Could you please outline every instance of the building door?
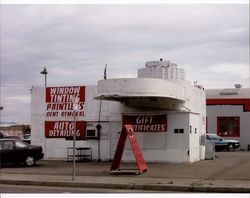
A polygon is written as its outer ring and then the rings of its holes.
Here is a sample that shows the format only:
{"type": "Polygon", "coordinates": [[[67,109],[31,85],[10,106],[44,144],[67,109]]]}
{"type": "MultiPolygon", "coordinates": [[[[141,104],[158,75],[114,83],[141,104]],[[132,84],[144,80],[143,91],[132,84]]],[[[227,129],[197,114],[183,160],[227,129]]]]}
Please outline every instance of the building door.
{"type": "Polygon", "coordinates": [[[112,160],[114,156],[116,149],[117,145],[120,135],[122,128],[122,123],[120,122],[110,122],[110,134],[111,132],[110,138],[111,136],[110,145],[111,143],[110,150],[110,159],[112,160]]]}

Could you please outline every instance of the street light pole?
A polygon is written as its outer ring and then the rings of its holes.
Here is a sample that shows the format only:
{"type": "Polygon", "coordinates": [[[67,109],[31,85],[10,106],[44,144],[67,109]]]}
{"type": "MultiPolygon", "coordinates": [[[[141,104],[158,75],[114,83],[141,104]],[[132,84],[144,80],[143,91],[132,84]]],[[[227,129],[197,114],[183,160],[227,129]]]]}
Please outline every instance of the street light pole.
{"type": "Polygon", "coordinates": [[[40,73],[44,75],[45,75],[45,87],[47,87],[47,75],[48,73],[46,67],[44,67],[44,68],[40,73]]]}
{"type": "MultiPolygon", "coordinates": [[[[0,100],[0,127],[2,122],[1,119],[1,111],[3,110],[3,106],[1,106],[1,98],[0,100]]],[[[1,97],[1,93],[0,96],[1,97]]]]}
{"type": "Polygon", "coordinates": [[[75,179],[75,152],[76,146],[75,148],[76,142],[76,114],[79,109],[79,100],[81,100],[77,97],[76,97],[73,102],[73,120],[74,124],[73,139],[73,166],[72,181],[76,180],[75,179]]]}
{"type": "MultiPolygon", "coordinates": [[[[45,92],[46,94],[47,80],[47,75],[48,73],[46,67],[44,67],[44,68],[40,73],[44,75],[45,75],[45,92]]],[[[44,147],[45,147],[44,151],[45,149],[45,155],[47,152],[47,145],[46,147],[47,143],[46,144],[47,141],[45,137],[44,147]]]]}
{"type": "Polygon", "coordinates": [[[76,134],[76,114],[75,116],[76,112],[74,109],[73,116],[74,127],[73,136],[73,172],[72,179],[74,182],[75,178],[75,148],[76,134]]]}

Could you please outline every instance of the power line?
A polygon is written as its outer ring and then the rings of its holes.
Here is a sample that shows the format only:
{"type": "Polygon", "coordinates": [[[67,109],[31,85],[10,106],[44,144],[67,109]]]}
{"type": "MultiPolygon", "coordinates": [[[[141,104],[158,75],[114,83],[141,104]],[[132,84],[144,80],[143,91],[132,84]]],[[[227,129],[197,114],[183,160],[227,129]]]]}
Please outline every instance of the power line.
{"type": "Polygon", "coordinates": [[[32,87],[32,85],[1,85],[0,87],[4,87],[2,88],[6,87],[8,88],[11,87],[17,88],[28,87],[32,87]]]}

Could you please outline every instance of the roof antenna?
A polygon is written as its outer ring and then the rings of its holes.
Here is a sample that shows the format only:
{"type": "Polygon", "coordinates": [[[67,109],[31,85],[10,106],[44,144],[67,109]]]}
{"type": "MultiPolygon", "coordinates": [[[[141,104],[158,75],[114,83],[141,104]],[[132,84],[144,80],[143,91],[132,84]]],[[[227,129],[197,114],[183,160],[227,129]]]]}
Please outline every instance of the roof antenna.
{"type": "Polygon", "coordinates": [[[242,85],[240,84],[236,84],[233,86],[237,89],[243,88],[242,87],[242,85]]]}

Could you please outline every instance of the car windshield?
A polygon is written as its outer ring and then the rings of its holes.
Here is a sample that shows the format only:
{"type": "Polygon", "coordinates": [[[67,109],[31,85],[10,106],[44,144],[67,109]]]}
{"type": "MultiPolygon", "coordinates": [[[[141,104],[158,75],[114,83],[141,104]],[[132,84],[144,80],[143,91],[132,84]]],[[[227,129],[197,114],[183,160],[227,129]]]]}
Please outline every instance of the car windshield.
{"type": "Polygon", "coordinates": [[[22,142],[17,141],[16,143],[16,147],[23,148],[28,146],[28,145],[22,142]]]}
{"type": "Polygon", "coordinates": [[[13,141],[4,141],[0,142],[0,149],[13,149],[14,145],[13,141]]]}
{"type": "Polygon", "coordinates": [[[30,135],[25,135],[24,134],[23,139],[29,139],[30,137],[30,135]]]}
{"type": "Polygon", "coordinates": [[[222,138],[215,134],[211,134],[207,136],[209,138],[207,139],[214,140],[218,140],[222,139],[222,138]]]}

